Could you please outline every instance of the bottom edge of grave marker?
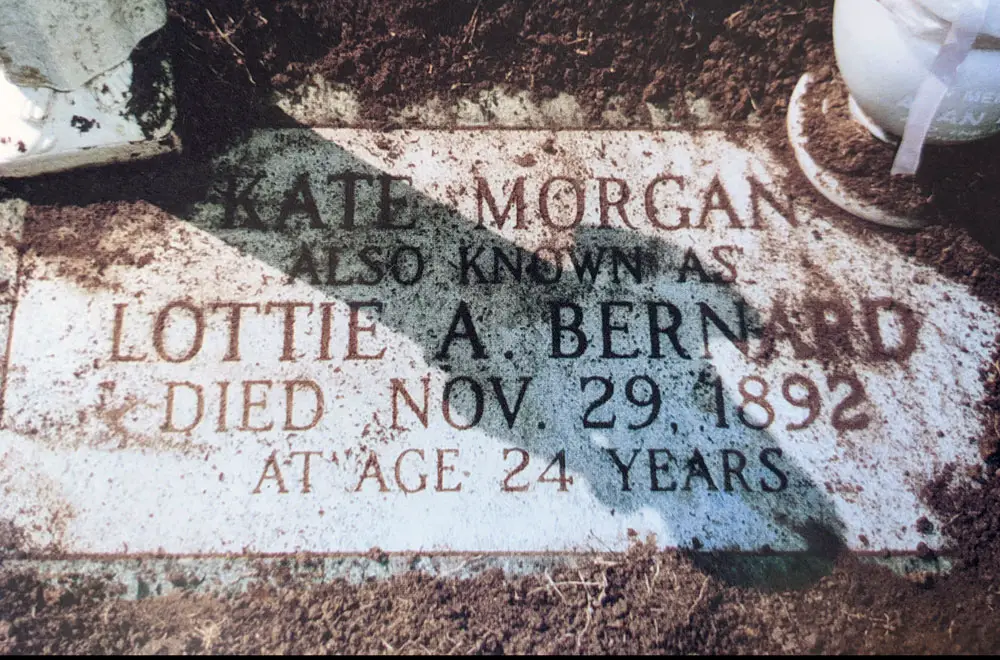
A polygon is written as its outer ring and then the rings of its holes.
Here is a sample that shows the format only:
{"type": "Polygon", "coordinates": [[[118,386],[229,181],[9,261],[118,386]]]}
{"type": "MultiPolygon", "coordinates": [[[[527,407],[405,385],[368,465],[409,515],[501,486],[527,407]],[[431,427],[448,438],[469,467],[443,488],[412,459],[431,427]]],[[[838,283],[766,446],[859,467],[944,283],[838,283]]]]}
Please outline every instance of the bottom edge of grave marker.
{"type": "MultiPolygon", "coordinates": [[[[399,558],[409,561],[418,558],[452,558],[469,560],[514,558],[519,559],[556,559],[561,557],[581,559],[611,555],[626,555],[628,550],[502,551],[449,551],[435,550],[383,551],[377,547],[363,551],[317,552],[307,551],[264,553],[167,553],[163,552],[141,553],[68,553],[16,552],[0,557],[0,570],[14,561],[70,561],[127,562],[157,560],[277,560],[370,559],[374,557],[399,558]]],[[[953,554],[947,549],[911,550],[875,549],[860,550],[851,548],[816,550],[695,550],[688,547],[670,546],[655,546],[655,552],[671,552],[694,556],[773,557],[831,557],[843,555],[878,558],[926,558],[930,560],[949,557],[953,554]]]]}
{"type": "MultiPolygon", "coordinates": [[[[584,568],[590,560],[623,553],[479,554],[425,555],[389,554],[376,558],[369,555],[313,555],[305,557],[292,555],[219,557],[193,556],[188,557],[128,558],[55,560],[21,559],[0,561],[0,575],[30,574],[43,583],[68,588],[94,579],[108,587],[107,595],[126,600],[134,600],[180,592],[222,595],[245,593],[256,584],[297,588],[342,580],[354,585],[418,572],[438,579],[471,579],[499,568],[507,578],[544,574],[562,568],[584,568]]],[[[829,573],[833,567],[832,558],[798,553],[755,554],[694,553],[695,565],[727,582],[760,587],[785,586],[789,588],[804,586],[829,573]],[[698,556],[717,560],[699,564],[698,556]]],[[[954,562],[943,555],[931,560],[916,557],[873,553],[851,553],[858,556],[859,562],[883,567],[904,578],[926,579],[928,574],[945,575],[951,571],[954,562]]]]}

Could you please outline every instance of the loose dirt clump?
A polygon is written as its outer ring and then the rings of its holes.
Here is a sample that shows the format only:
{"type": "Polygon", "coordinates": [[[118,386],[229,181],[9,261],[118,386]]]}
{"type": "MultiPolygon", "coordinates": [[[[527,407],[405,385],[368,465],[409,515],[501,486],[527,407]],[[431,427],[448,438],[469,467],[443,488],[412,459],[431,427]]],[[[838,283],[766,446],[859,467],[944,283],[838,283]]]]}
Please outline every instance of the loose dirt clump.
{"type": "Polygon", "coordinates": [[[24,235],[19,249],[26,258],[27,268],[31,268],[32,257],[41,257],[56,265],[59,275],[70,279],[87,288],[114,286],[114,279],[107,276],[109,268],[120,266],[140,268],[153,262],[154,254],[146,245],[140,238],[151,233],[165,233],[171,218],[158,208],[141,202],[130,204],[114,203],[96,204],[81,208],[69,206],[30,206],[26,215],[24,235]]]}

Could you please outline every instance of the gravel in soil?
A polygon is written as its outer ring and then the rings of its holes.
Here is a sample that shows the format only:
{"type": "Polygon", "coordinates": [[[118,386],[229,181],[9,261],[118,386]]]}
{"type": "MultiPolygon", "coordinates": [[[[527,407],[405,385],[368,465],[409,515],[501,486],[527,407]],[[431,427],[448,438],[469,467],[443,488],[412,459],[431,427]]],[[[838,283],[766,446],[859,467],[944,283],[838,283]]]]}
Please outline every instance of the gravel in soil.
{"type": "MultiPolygon", "coordinates": [[[[118,600],[103,581],[44,584],[29,574],[6,576],[0,584],[0,650],[9,653],[485,652],[543,652],[994,652],[1000,648],[1000,628],[994,625],[1000,557],[1000,481],[995,473],[999,435],[990,431],[980,442],[985,463],[973,475],[942,474],[923,494],[945,523],[957,566],[947,577],[921,574],[905,579],[836,551],[819,559],[823,570],[792,590],[785,579],[739,586],[716,568],[732,559],[658,551],[639,543],[628,554],[597,558],[582,570],[559,569],[549,574],[507,579],[495,571],[465,582],[413,574],[360,584],[257,586],[241,597],[224,598],[187,593],[132,602],[118,600]]],[[[579,98],[595,123],[609,103],[618,103],[642,125],[645,101],[669,104],[687,94],[709,99],[720,116],[736,122],[755,114],[787,158],[781,128],[788,97],[801,72],[832,66],[831,0],[574,1],[480,0],[170,0],[171,22],[163,43],[174,56],[184,156],[152,163],[51,177],[8,187],[33,202],[33,222],[58,221],[61,215],[101,213],[186,194],[198,165],[253,127],[287,125],[291,122],[268,102],[275,91],[288,91],[315,74],[356,88],[371,125],[384,127],[392,110],[435,96],[452,100],[501,83],[545,97],[563,91],[579,98]]],[[[968,187],[949,187],[930,177],[934,195],[963,218],[940,217],[926,230],[904,234],[842,219],[854,232],[884,235],[906,254],[931,265],[994,304],[1000,302],[999,252],[984,195],[997,171],[982,170],[974,148],[955,152],[953,163],[968,187]]],[[[887,171],[885,152],[868,146],[852,151],[846,169],[876,177],[887,171]]],[[[1000,366],[983,368],[987,428],[1000,421],[1000,366]]],[[[889,193],[893,203],[910,205],[909,196],[889,193]]],[[[815,195],[799,181],[801,195],[815,195]]],[[[913,523],[927,531],[928,520],[913,523]]]]}

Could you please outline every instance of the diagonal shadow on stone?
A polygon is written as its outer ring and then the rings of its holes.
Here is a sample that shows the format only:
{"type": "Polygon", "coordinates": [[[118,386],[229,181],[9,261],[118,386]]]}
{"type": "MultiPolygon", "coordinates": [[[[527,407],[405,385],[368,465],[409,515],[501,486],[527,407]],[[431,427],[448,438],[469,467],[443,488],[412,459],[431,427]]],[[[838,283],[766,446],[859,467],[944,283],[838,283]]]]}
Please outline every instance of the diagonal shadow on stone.
{"type": "MultiPolygon", "coordinates": [[[[577,227],[562,253],[604,255],[619,267],[594,278],[564,262],[562,276],[554,282],[553,252],[523,249],[403,182],[394,182],[391,196],[402,198],[420,229],[404,231],[377,227],[378,217],[358,218],[356,230],[344,230],[342,215],[324,216],[316,225],[305,194],[289,194],[303,172],[317,176],[314,162],[328,163],[327,175],[348,172],[377,181],[383,173],[337,145],[306,130],[250,144],[228,164],[166,160],[146,170],[70,174],[17,185],[15,193],[37,204],[81,204],[101,200],[146,200],[236,246],[247,255],[306,282],[331,299],[379,301],[379,322],[421,346],[427,366],[441,371],[465,389],[452,398],[454,418],[479,421],[474,427],[505,445],[521,447],[545,464],[564,451],[567,472],[581,477],[602,505],[622,515],[646,509],[661,520],[677,545],[697,549],[706,545],[718,551],[695,555],[702,567],[731,581],[773,588],[807,583],[828,571],[843,545],[843,526],[829,497],[768,432],[749,429],[730,419],[722,429],[712,412],[718,404],[733,412],[741,403],[711,386],[717,375],[697,337],[700,322],[712,339],[735,347],[720,325],[739,335],[738,310],[743,309],[748,333],[760,335],[763,311],[747,307],[737,287],[710,283],[691,284],[697,294],[683,304],[676,299],[677,270],[663,265],[683,263],[685,249],[668,241],[617,228],[577,227]],[[697,329],[683,335],[680,349],[662,332],[656,358],[619,359],[602,357],[602,333],[595,330],[603,302],[613,317],[633,327],[649,320],[639,314],[656,302],[662,328],[674,307],[697,329]],[[372,284],[331,285],[330,247],[347,256],[369,249],[371,255],[424,254],[426,272],[413,285],[400,284],[387,275],[372,284]],[[765,536],[782,538],[806,552],[757,558],[735,570],[740,552],[768,549],[726,540],[734,528],[770,530],[765,536]],[[553,314],[570,321],[576,312],[584,314],[588,349],[578,358],[553,357],[553,314]],[[496,404],[479,409],[469,390],[474,381],[488,392],[490,377],[504,383],[509,406],[517,396],[516,386],[531,378],[530,390],[514,424],[496,404]],[[499,254],[507,268],[483,277],[466,268],[467,285],[455,285],[461,255],[486,254],[479,263],[491,273],[499,254]],[[607,390],[612,382],[619,402],[626,396],[645,405],[598,407],[589,418],[594,428],[581,428],[583,410],[607,390]],[[682,379],[695,384],[686,400],[666,396],[678,391],[663,384],[682,379]],[[724,450],[731,466],[742,460],[755,465],[745,475],[720,468],[724,450]],[[706,322],[694,298],[708,300],[718,322],[706,322]],[[286,199],[294,199],[281,228],[276,227],[286,199]],[[658,415],[652,415],[653,387],[661,391],[658,415]],[[282,183],[254,187],[255,179],[280,178],[282,183]],[[451,323],[456,336],[445,345],[451,323]],[[275,173],[274,162],[288,171],[275,173]]],[[[579,349],[579,335],[568,329],[560,333],[561,351],[568,355],[579,349]]],[[[415,273],[412,258],[403,268],[405,280],[415,273]]],[[[611,350],[630,353],[632,345],[611,350]]],[[[375,276],[370,268],[356,277],[375,276]]]]}

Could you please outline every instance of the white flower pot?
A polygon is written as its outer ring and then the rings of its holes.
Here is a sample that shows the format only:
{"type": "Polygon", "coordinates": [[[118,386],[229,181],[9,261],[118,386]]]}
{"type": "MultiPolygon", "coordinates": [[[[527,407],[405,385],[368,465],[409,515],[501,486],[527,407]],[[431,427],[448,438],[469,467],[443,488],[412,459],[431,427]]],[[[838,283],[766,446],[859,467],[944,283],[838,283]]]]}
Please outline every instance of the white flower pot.
{"type": "MultiPolygon", "coordinates": [[[[964,0],[837,0],[834,11],[834,42],[837,62],[842,76],[855,102],[871,121],[886,132],[898,136],[903,134],[910,108],[918,89],[926,78],[950,26],[950,21],[955,20],[964,0]]],[[[1000,131],[1000,0],[990,0],[985,24],[974,48],[959,67],[956,78],[940,106],[930,129],[927,142],[942,144],[966,142],[987,137],[1000,131]]]]}

